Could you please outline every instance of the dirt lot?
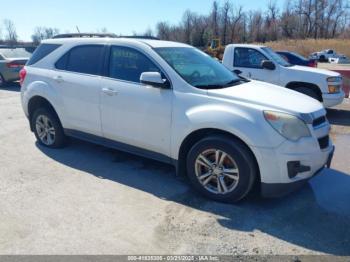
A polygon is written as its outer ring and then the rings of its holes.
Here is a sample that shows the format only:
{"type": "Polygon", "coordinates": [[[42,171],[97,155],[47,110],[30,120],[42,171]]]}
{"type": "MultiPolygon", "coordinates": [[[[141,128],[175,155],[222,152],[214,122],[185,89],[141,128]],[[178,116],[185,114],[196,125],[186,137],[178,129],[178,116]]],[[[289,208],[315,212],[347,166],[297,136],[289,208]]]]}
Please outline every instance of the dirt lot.
{"type": "Polygon", "coordinates": [[[212,202],[195,195],[185,182],[175,177],[175,171],[169,166],[98,146],[74,140],[64,150],[48,150],[37,145],[20,106],[19,86],[0,89],[0,254],[190,254],[317,254],[350,255],[350,164],[349,160],[350,146],[350,102],[346,101],[338,110],[329,110],[329,118],[333,125],[332,135],[337,148],[334,161],[333,170],[327,170],[313,180],[302,190],[282,199],[268,200],[253,196],[239,205],[226,205],[212,202]]]}

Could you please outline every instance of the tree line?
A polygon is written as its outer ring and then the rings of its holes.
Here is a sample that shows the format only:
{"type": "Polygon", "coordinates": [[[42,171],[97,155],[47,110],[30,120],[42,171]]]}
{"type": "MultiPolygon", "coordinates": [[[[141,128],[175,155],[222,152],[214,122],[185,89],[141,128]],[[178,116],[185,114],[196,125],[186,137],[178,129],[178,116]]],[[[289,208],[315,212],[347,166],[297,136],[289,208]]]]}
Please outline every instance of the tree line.
{"type": "Polygon", "coordinates": [[[205,46],[213,39],[220,39],[223,45],[230,43],[275,41],[283,39],[330,38],[345,37],[350,39],[350,23],[349,0],[285,0],[283,7],[279,7],[276,1],[270,1],[265,11],[257,10],[245,10],[243,6],[235,5],[232,0],[227,0],[221,6],[218,1],[214,1],[210,13],[206,15],[199,15],[189,10],[184,13],[181,22],[173,26],[166,21],[160,22],[156,25],[156,34],[161,39],[178,41],[188,43],[197,46],[205,46]]]}
{"type": "MultiPolygon", "coordinates": [[[[177,41],[187,43],[199,47],[205,47],[213,39],[220,39],[223,45],[230,43],[253,42],[260,42],[275,41],[283,39],[330,38],[350,38],[350,0],[285,0],[283,7],[277,6],[277,0],[270,0],[265,11],[259,10],[245,10],[242,5],[235,5],[232,0],[227,0],[221,4],[215,0],[212,5],[210,13],[205,15],[200,15],[189,10],[184,13],[181,20],[178,24],[171,24],[166,21],[161,21],[156,25],[155,30],[148,29],[143,33],[138,35],[151,36],[156,36],[161,39],[177,41]]],[[[0,27],[0,43],[7,44],[14,44],[18,43],[18,37],[15,25],[11,20],[6,19],[0,27]]],[[[31,37],[34,44],[38,44],[44,39],[50,38],[60,33],[59,29],[47,27],[36,27],[31,37]]],[[[100,32],[109,32],[106,28],[100,30],[100,32]]]]}

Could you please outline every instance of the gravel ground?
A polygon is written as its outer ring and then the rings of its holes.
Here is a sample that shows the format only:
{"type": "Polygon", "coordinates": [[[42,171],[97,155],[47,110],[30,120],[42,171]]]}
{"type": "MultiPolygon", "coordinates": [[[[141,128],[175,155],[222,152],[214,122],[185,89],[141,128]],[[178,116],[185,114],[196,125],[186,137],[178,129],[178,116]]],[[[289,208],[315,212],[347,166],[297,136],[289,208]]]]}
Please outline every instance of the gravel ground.
{"type": "Polygon", "coordinates": [[[250,255],[261,254],[299,255],[315,254],[350,255],[350,165],[349,161],[350,143],[350,104],[348,100],[339,109],[329,111],[329,118],[333,125],[332,135],[337,147],[333,169],[324,171],[300,191],[281,199],[268,200],[253,196],[238,205],[228,205],[211,202],[196,195],[185,182],[176,177],[172,167],[102,147],[75,140],[64,150],[50,150],[37,145],[20,106],[19,86],[0,89],[0,254],[213,254],[250,255]]]}

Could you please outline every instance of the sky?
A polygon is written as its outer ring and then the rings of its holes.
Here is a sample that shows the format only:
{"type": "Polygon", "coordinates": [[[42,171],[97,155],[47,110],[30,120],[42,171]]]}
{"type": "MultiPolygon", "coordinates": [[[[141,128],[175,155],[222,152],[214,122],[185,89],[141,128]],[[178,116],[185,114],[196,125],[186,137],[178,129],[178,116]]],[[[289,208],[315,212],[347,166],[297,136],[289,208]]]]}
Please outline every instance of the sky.
{"type": "MultiPolygon", "coordinates": [[[[2,25],[2,19],[11,19],[15,24],[19,38],[21,41],[29,41],[33,32],[35,27],[40,26],[59,28],[61,33],[70,32],[76,32],[76,26],[82,32],[95,32],[100,29],[107,28],[109,32],[125,35],[130,35],[134,33],[141,33],[150,28],[154,30],[156,24],[160,21],[167,21],[172,24],[177,24],[181,19],[183,14],[187,9],[200,14],[208,14],[211,8],[213,0],[45,0],[26,0],[25,2],[17,1],[15,5],[13,1],[2,1],[0,9],[0,21],[2,25]]],[[[264,10],[270,0],[233,0],[234,6],[242,5],[246,11],[259,9],[264,10]]],[[[218,0],[222,3],[225,0],[218,0]]],[[[277,0],[278,3],[283,0],[277,0]]]]}

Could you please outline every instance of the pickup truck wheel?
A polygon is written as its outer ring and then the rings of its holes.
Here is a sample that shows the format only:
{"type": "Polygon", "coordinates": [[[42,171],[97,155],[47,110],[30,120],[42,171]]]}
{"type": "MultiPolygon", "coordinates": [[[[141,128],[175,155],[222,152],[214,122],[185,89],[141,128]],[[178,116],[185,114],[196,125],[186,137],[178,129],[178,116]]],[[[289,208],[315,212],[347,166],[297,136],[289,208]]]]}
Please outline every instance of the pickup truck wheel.
{"type": "Polygon", "coordinates": [[[64,146],[66,138],[64,134],[63,129],[57,116],[50,110],[46,108],[40,108],[35,111],[31,120],[35,135],[39,143],[44,146],[51,148],[60,148],[64,146]]]}
{"type": "Polygon", "coordinates": [[[325,56],[323,55],[321,55],[319,59],[319,62],[325,63],[323,62],[328,62],[325,56]]]}
{"type": "Polygon", "coordinates": [[[298,92],[304,94],[317,100],[321,102],[321,99],[317,93],[313,90],[309,88],[305,87],[299,87],[294,90],[298,92]]]}
{"type": "Polygon", "coordinates": [[[235,139],[222,136],[211,136],[203,139],[194,145],[188,154],[187,159],[187,173],[190,180],[195,189],[207,197],[216,201],[225,202],[236,202],[244,198],[251,190],[257,176],[257,170],[254,158],[248,148],[241,142],[235,139]]]}

